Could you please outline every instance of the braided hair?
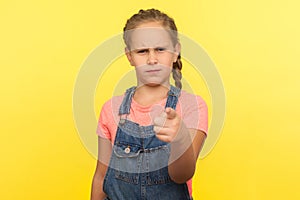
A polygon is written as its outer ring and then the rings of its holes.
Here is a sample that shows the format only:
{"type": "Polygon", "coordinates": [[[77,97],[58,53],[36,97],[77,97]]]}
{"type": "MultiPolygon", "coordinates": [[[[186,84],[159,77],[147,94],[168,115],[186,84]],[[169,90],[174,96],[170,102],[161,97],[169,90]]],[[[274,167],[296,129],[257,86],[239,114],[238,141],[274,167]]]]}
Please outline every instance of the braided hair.
{"type": "MultiPolygon", "coordinates": [[[[156,9],[152,8],[152,9],[143,10],[143,9],[139,10],[139,12],[135,14],[130,18],[128,19],[124,28],[123,29],[123,38],[126,45],[129,46],[129,35],[126,31],[134,29],[141,24],[147,22],[151,22],[153,21],[162,23],[163,27],[167,29],[170,34],[172,42],[174,46],[178,43],[179,39],[178,38],[177,28],[175,24],[174,19],[170,17],[166,14],[156,9]]],[[[175,86],[181,89],[182,87],[181,78],[182,80],[182,75],[181,71],[182,67],[181,57],[179,53],[176,63],[175,61],[173,64],[172,75],[175,82],[175,86]]]]}

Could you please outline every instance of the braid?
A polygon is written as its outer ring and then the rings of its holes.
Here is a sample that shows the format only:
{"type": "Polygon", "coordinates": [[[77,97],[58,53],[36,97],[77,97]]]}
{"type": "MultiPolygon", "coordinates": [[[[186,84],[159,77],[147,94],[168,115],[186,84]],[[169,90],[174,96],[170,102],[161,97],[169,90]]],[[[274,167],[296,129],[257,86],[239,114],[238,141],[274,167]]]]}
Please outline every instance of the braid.
{"type": "Polygon", "coordinates": [[[182,68],[181,55],[179,54],[176,62],[174,63],[173,64],[172,74],[173,78],[175,81],[175,85],[176,87],[181,89],[182,87],[181,78],[182,80],[182,75],[181,70],[182,68]]]}

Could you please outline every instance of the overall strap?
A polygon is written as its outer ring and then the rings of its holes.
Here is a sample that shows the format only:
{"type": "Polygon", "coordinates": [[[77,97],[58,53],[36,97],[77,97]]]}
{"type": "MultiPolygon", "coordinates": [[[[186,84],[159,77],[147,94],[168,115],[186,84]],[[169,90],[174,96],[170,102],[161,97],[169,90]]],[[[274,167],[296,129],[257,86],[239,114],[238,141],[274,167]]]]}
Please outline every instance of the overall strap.
{"type": "Polygon", "coordinates": [[[177,106],[178,99],[180,95],[181,89],[173,86],[171,85],[170,89],[168,93],[168,97],[167,100],[165,107],[165,108],[170,107],[175,110],[176,108],[176,104],[177,106]]]}
{"type": "Polygon", "coordinates": [[[119,115],[129,114],[130,113],[130,109],[132,98],[134,94],[136,87],[134,86],[126,90],[126,92],[123,100],[120,106],[119,111],[119,115]]]}

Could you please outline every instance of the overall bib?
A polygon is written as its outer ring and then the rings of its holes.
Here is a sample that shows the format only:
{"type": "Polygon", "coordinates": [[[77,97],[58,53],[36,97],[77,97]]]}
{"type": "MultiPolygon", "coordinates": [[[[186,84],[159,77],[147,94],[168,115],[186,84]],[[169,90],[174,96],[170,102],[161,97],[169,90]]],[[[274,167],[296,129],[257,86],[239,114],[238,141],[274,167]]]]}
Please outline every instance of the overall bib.
{"type": "MultiPolygon", "coordinates": [[[[132,87],[127,90],[119,110],[120,119],[109,165],[104,179],[103,190],[107,195],[107,200],[190,200],[187,184],[178,184],[172,181],[168,173],[168,161],[170,153],[170,144],[157,139],[153,130],[153,125],[147,126],[141,126],[138,124],[127,119],[130,109],[131,101],[135,91],[136,87],[132,87]],[[122,118],[122,116],[126,116],[126,118],[122,118]]],[[[181,90],[171,85],[168,95],[167,101],[165,107],[170,107],[175,109],[181,90]]]]}

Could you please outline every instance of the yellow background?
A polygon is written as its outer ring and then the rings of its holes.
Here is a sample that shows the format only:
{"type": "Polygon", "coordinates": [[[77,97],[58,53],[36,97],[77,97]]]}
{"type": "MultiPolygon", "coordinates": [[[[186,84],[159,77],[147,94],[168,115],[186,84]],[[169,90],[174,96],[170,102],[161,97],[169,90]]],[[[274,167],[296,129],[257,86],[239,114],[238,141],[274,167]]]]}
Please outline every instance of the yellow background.
{"type": "MultiPolygon", "coordinates": [[[[235,0],[221,1],[211,0],[191,1],[168,0],[92,1],[48,1],[1,1],[0,6],[0,49],[1,77],[0,81],[1,105],[0,150],[1,154],[0,177],[0,199],[6,200],[23,199],[89,199],[91,181],[95,166],[95,160],[81,143],[73,121],[72,102],[72,93],[77,74],[83,61],[95,47],[105,40],[121,31],[127,18],[140,9],[154,7],[162,10],[175,18],[179,31],[189,36],[203,46],[214,61],[222,77],[226,93],[226,118],[222,135],[211,153],[199,162],[194,181],[194,196],[196,200],[203,199],[207,200],[224,199],[228,200],[267,199],[300,199],[300,164],[299,147],[300,131],[299,80],[300,66],[300,38],[299,14],[300,4],[297,0],[276,1],[268,0],[239,1],[235,0]]],[[[100,98],[97,91],[95,110],[97,116],[104,99],[100,98]]]]}

